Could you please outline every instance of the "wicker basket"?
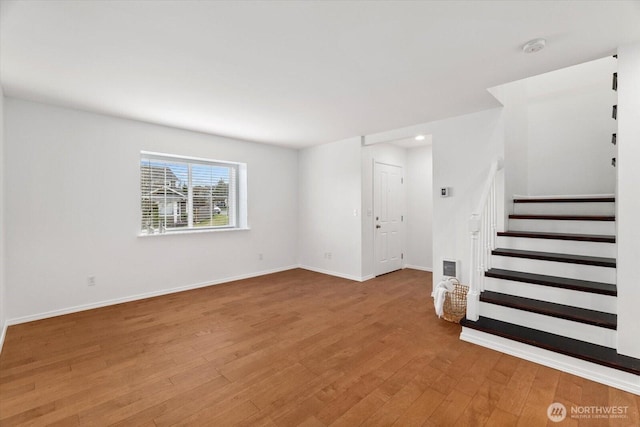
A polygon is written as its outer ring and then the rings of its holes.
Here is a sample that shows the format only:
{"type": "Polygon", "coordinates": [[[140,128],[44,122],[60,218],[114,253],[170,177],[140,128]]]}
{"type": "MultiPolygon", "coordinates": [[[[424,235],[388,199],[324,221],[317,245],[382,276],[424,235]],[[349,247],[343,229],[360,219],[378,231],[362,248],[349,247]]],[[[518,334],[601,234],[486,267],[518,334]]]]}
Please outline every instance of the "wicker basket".
{"type": "Polygon", "coordinates": [[[459,323],[461,319],[465,316],[466,312],[468,287],[456,282],[454,285],[454,290],[451,292],[447,292],[445,298],[443,306],[443,318],[448,321],[456,323],[459,323]]]}

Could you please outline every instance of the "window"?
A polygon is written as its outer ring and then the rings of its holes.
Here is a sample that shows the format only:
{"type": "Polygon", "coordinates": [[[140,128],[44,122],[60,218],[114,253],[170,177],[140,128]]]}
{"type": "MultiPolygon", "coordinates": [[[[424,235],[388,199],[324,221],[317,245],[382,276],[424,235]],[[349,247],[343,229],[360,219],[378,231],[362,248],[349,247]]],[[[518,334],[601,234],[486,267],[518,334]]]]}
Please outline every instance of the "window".
{"type": "Polygon", "coordinates": [[[158,153],[142,152],[140,164],[141,210],[141,234],[145,235],[160,234],[183,230],[227,229],[246,228],[246,164],[174,156],[158,153]]]}

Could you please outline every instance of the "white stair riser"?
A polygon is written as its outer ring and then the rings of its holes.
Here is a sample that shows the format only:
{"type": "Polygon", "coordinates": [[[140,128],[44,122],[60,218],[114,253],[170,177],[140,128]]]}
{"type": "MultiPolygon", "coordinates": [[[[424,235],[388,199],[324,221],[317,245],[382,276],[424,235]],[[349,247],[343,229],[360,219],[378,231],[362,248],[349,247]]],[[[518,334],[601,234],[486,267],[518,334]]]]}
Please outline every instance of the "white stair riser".
{"type": "Polygon", "coordinates": [[[509,230],[518,231],[547,232],[585,234],[615,235],[615,221],[585,221],[563,220],[549,220],[527,219],[509,219],[509,230]]]}
{"type": "Polygon", "coordinates": [[[617,304],[616,297],[573,290],[540,285],[523,282],[519,282],[489,277],[485,277],[485,290],[511,295],[566,305],[614,314],[617,312],[617,304]]]}
{"type": "Polygon", "coordinates": [[[491,255],[491,268],[495,268],[523,272],[592,281],[614,284],[616,283],[616,269],[614,268],[551,261],[491,255]]]}
{"type": "Polygon", "coordinates": [[[615,203],[597,203],[585,202],[583,203],[514,203],[514,214],[521,214],[576,215],[615,215],[615,203]]]}
{"type": "Polygon", "coordinates": [[[547,252],[561,253],[616,258],[616,245],[612,243],[591,242],[563,240],[528,238],[498,236],[496,243],[498,248],[503,248],[525,250],[547,252]]]}
{"type": "Polygon", "coordinates": [[[487,303],[481,301],[480,306],[480,316],[486,317],[530,328],[600,345],[611,348],[616,348],[617,343],[615,330],[600,327],[525,311],[487,303]]]}

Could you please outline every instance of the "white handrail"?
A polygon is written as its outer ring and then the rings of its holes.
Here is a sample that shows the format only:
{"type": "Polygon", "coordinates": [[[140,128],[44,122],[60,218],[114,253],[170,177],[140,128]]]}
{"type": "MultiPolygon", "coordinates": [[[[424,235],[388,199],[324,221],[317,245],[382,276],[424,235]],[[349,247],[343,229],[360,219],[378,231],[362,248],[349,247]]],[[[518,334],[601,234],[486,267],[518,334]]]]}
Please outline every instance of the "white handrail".
{"type": "Polygon", "coordinates": [[[502,169],[503,165],[502,159],[498,158],[492,162],[477,209],[473,211],[469,220],[469,228],[471,235],[470,287],[467,297],[467,319],[474,321],[479,319],[479,297],[484,288],[484,272],[490,268],[491,254],[496,245],[497,223],[498,214],[497,210],[496,177],[497,171],[502,169]]]}

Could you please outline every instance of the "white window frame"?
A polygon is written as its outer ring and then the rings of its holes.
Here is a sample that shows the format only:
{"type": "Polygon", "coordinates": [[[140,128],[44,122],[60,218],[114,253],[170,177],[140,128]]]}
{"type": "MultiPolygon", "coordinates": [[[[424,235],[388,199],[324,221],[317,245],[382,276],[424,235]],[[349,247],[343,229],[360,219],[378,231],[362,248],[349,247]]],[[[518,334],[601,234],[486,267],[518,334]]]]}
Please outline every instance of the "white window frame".
{"type": "Polygon", "coordinates": [[[248,230],[247,217],[247,167],[245,163],[226,161],[147,151],[141,151],[138,164],[140,196],[139,219],[138,223],[140,228],[139,236],[150,236],[223,231],[248,230]],[[188,175],[188,193],[187,204],[188,226],[179,228],[149,228],[145,229],[142,225],[143,215],[142,203],[143,203],[141,166],[144,160],[156,160],[160,162],[182,164],[187,165],[188,175]],[[229,168],[234,171],[235,179],[234,185],[230,184],[230,191],[227,209],[234,211],[233,222],[228,225],[216,226],[193,226],[193,196],[192,169],[193,165],[217,166],[229,168]]]}

